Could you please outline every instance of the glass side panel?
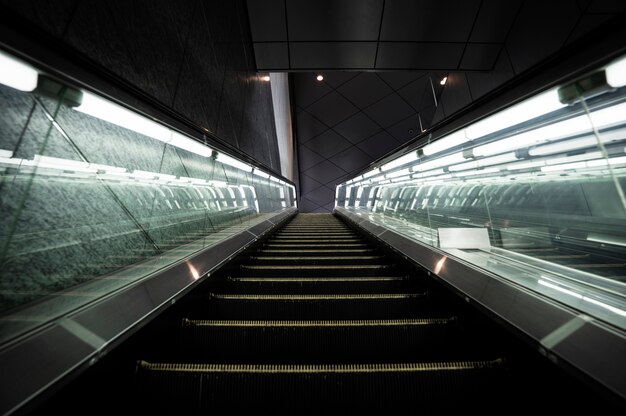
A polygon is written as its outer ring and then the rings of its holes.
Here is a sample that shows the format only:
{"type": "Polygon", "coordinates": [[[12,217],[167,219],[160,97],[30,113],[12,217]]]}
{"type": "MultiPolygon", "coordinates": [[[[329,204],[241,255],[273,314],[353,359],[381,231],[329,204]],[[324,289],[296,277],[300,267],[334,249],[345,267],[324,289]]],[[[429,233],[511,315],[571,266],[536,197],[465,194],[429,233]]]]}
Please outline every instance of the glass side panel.
{"type": "Polygon", "coordinates": [[[626,66],[623,58],[574,83],[545,91],[427,144],[386,160],[379,166],[338,186],[336,193],[336,206],[343,207],[418,241],[434,247],[626,329],[626,197],[626,66]]]}
{"type": "Polygon", "coordinates": [[[6,340],[150,275],[294,205],[295,189],[292,185],[139,114],[91,93],[60,86],[52,95],[43,83],[48,81],[33,68],[0,51],[4,71],[0,78],[0,204],[0,342],[6,340]],[[29,86],[16,81],[30,74],[35,78],[29,86]],[[13,64],[22,66],[12,72],[13,64]]]}

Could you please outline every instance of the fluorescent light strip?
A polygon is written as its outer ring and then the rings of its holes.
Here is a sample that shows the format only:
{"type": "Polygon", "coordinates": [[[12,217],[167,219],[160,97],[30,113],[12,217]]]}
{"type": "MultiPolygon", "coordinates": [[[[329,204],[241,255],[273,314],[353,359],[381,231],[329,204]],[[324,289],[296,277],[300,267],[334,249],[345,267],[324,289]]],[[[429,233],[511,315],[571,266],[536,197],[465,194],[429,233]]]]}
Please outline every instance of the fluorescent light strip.
{"type": "Polygon", "coordinates": [[[418,160],[417,152],[413,151],[410,153],[402,156],[388,163],[381,166],[380,169],[383,172],[385,172],[414,161],[418,160]]]}
{"type": "Polygon", "coordinates": [[[566,106],[559,101],[557,89],[555,88],[525,100],[469,126],[465,129],[465,133],[468,139],[473,140],[507,128],[565,107],[566,106]]]}
{"type": "Polygon", "coordinates": [[[626,156],[623,157],[611,158],[607,160],[601,159],[586,161],[572,163],[568,163],[559,165],[546,166],[541,168],[542,172],[548,172],[565,170],[578,169],[600,167],[604,167],[609,165],[626,164],[626,156]]]}
{"type": "Polygon", "coordinates": [[[0,78],[0,83],[9,87],[22,91],[28,92],[32,91],[37,87],[38,79],[38,73],[34,68],[20,60],[0,50],[0,78]]]}
{"type": "Polygon", "coordinates": [[[401,176],[403,176],[409,174],[409,169],[407,168],[403,169],[401,169],[401,170],[386,174],[385,177],[385,178],[389,179],[390,178],[395,178],[401,176]]]}
{"type": "Polygon", "coordinates": [[[252,174],[265,179],[269,179],[270,175],[269,174],[255,168],[252,172],[252,174]]]}
{"type": "MultiPolygon", "coordinates": [[[[591,132],[592,128],[587,115],[581,115],[576,117],[526,132],[497,141],[473,148],[473,153],[476,157],[481,156],[488,156],[512,150],[531,146],[544,142],[548,142],[574,135],[591,132]]],[[[591,119],[597,129],[605,128],[624,123],[624,119],[623,115],[626,111],[626,103],[621,103],[610,107],[594,111],[590,113],[591,119]]]]}
{"type": "Polygon", "coordinates": [[[476,170],[461,172],[456,173],[455,176],[459,177],[470,176],[486,174],[492,173],[499,172],[499,169],[495,167],[490,167],[492,168],[488,168],[476,170]]]}
{"type": "Polygon", "coordinates": [[[540,146],[529,149],[529,154],[532,156],[540,156],[563,152],[566,152],[581,149],[588,147],[594,147],[598,145],[598,140],[603,144],[626,140],[626,129],[619,129],[599,133],[598,139],[593,134],[573,139],[565,140],[555,143],[540,146]]]}
{"type": "Polygon", "coordinates": [[[625,56],[613,62],[606,67],[606,75],[607,83],[611,86],[616,88],[621,87],[626,85],[626,56],[625,56]]]}
{"type": "Polygon", "coordinates": [[[496,165],[512,161],[517,160],[514,152],[505,154],[477,160],[456,165],[449,166],[449,171],[458,171],[496,165]]]}
{"type": "Polygon", "coordinates": [[[432,160],[419,164],[412,166],[413,171],[425,171],[436,168],[441,167],[446,167],[466,160],[461,153],[458,153],[432,160]]]}
{"type": "Polygon", "coordinates": [[[376,175],[380,173],[380,169],[377,168],[373,170],[362,175],[364,179],[368,178],[372,178],[371,177],[376,175]]]}
{"type": "Polygon", "coordinates": [[[422,148],[424,155],[429,156],[459,145],[468,142],[469,140],[466,135],[465,130],[461,130],[439,139],[427,145],[422,148]]]}
{"type": "Polygon", "coordinates": [[[249,173],[252,172],[253,168],[251,166],[244,163],[231,157],[226,154],[220,152],[217,156],[216,160],[221,163],[249,173]]]}

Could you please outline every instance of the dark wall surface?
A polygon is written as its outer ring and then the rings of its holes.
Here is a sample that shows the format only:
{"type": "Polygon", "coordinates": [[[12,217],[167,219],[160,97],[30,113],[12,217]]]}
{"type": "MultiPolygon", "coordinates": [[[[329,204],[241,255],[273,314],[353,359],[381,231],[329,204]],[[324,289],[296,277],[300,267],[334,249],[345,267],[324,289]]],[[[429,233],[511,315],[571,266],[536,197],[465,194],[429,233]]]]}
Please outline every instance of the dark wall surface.
{"type": "Polygon", "coordinates": [[[149,97],[188,120],[201,129],[210,131],[220,140],[242,151],[273,170],[280,172],[280,166],[269,83],[261,81],[256,71],[245,2],[236,0],[221,1],[189,0],[176,1],[160,0],[24,0],[18,1],[0,0],[0,11],[25,21],[18,30],[39,32],[47,42],[57,42],[130,84],[149,97]]]}

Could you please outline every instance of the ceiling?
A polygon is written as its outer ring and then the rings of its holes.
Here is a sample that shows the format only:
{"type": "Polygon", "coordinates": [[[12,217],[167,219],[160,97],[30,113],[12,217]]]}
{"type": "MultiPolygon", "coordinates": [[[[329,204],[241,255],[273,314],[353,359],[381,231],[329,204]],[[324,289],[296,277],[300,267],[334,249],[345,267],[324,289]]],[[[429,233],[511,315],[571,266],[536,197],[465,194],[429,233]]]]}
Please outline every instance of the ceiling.
{"type": "Polygon", "coordinates": [[[439,82],[445,73],[407,71],[381,72],[329,72],[323,71],[324,81],[316,81],[316,73],[292,73],[295,102],[295,126],[298,145],[298,159],[300,175],[300,209],[305,212],[326,212],[333,210],[335,185],[353,176],[370,163],[416,136],[422,128],[428,128],[436,110],[435,101],[443,89],[439,82]]]}
{"type": "Polygon", "coordinates": [[[624,0],[367,0],[247,0],[249,18],[256,63],[258,71],[288,71],[293,81],[294,134],[297,146],[300,183],[300,209],[305,212],[330,212],[334,208],[334,185],[354,176],[370,163],[405,143],[419,133],[420,125],[425,128],[448,117],[478,98],[532,67],[622,12],[626,7],[624,0]],[[447,74],[450,80],[444,88],[437,82],[447,74]],[[325,78],[319,83],[314,77],[321,72],[325,78]]]}
{"type": "Polygon", "coordinates": [[[380,70],[461,70],[465,71],[490,70],[493,66],[520,5],[520,0],[482,0],[319,0],[313,1],[291,0],[248,0],[249,16],[258,70],[302,70],[321,69],[380,70]]]}

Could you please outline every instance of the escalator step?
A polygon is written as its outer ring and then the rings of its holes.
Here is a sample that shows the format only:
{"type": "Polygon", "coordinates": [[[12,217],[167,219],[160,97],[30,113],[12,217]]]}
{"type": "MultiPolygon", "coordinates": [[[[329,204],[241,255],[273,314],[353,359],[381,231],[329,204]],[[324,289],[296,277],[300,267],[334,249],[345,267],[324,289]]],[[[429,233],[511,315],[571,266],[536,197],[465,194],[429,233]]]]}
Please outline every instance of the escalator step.
{"type": "MultiPolygon", "coordinates": [[[[212,361],[250,363],[291,363],[295,360],[299,363],[359,363],[424,360],[449,360],[458,356],[457,345],[465,340],[455,318],[432,319],[292,321],[183,320],[181,338],[182,352],[188,361],[201,362],[212,361]]],[[[470,345],[466,341],[464,358],[470,357],[470,345]]],[[[473,358],[484,358],[490,355],[480,355],[480,349],[476,348],[473,358]]]]}
{"type": "Polygon", "coordinates": [[[410,285],[408,281],[401,277],[341,277],[334,276],[330,277],[232,277],[227,279],[233,284],[226,285],[220,293],[234,293],[275,294],[313,294],[334,293],[338,294],[347,293],[397,293],[411,289],[415,290],[415,285],[410,285]]]}
{"type": "Polygon", "coordinates": [[[338,294],[324,295],[262,294],[215,294],[211,295],[195,316],[205,317],[209,316],[215,319],[244,320],[315,320],[378,319],[398,319],[418,317],[440,317],[439,308],[431,302],[427,293],[413,294],[338,294]]]}
{"type": "Polygon", "coordinates": [[[480,361],[384,364],[336,364],[320,365],[184,364],[139,362],[137,366],[137,385],[139,398],[149,409],[195,412],[216,408],[284,411],[293,410],[309,412],[313,409],[330,411],[345,408],[355,410],[369,410],[380,407],[386,410],[393,408],[399,409],[411,406],[422,411],[442,411],[487,408],[500,397],[498,380],[504,368],[503,359],[480,361]]]}
{"type": "Polygon", "coordinates": [[[309,264],[313,265],[332,264],[337,264],[341,265],[347,262],[360,265],[378,263],[385,258],[384,256],[378,255],[337,255],[315,256],[306,256],[302,255],[298,256],[285,256],[263,255],[249,256],[249,259],[254,264],[265,265],[270,264],[274,267],[274,265],[297,264],[309,264]]]}
{"type": "Polygon", "coordinates": [[[253,274],[256,276],[268,276],[275,277],[283,275],[288,276],[300,275],[304,277],[311,276],[378,276],[382,274],[387,274],[395,267],[391,264],[386,263],[384,264],[348,264],[326,265],[267,265],[245,264],[240,265],[240,270],[242,274],[253,274]]]}

